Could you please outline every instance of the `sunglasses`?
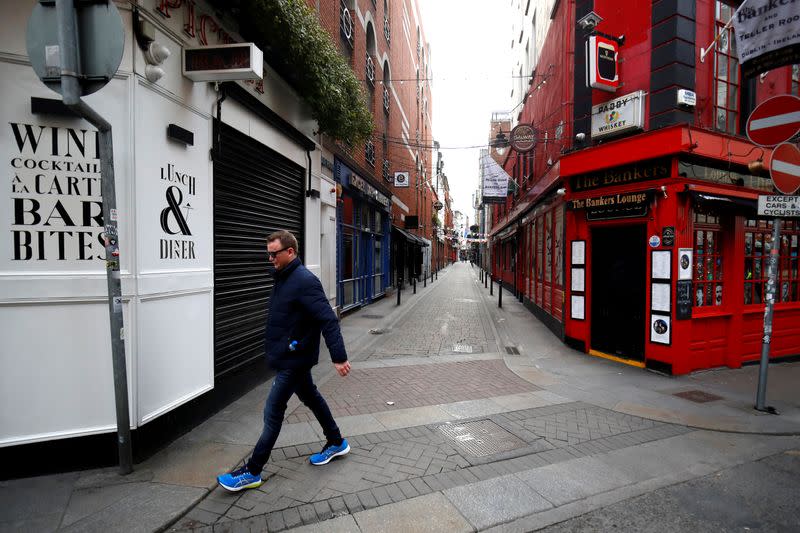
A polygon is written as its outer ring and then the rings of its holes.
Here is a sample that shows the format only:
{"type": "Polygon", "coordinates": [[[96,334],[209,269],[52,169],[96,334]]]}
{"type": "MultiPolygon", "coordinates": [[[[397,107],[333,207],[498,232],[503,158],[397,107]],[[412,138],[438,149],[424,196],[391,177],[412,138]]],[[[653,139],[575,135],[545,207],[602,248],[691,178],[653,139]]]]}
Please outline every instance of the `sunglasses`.
{"type": "Polygon", "coordinates": [[[272,252],[267,251],[269,252],[267,254],[270,259],[274,258],[280,253],[290,248],[291,247],[286,247],[288,248],[283,248],[279,250],[272,252]]]}

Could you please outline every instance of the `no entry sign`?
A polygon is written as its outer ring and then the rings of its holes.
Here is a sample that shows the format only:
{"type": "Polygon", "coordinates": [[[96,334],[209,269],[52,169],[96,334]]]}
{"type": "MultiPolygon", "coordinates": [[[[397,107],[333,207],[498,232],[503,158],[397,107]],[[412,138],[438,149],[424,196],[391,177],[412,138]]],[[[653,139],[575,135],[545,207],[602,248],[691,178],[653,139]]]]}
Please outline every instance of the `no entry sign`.
{"type": "Polygon", "coordinates": [[[800,98],[792,95],[779,95],[766,100],[757,106],[748,119],[746,130],[748,137],[753,143],[763,146],[773,146],[791,139],[800,132],[800,98]]]}
{"type": "Polygon", "coordinates": [[[787,195],[791,195],[800,188],[800,149],[796,146],[790,143],[782,143],[774,149],[770,166],[770,173],[775,187],[781,192],[787,195]]]}

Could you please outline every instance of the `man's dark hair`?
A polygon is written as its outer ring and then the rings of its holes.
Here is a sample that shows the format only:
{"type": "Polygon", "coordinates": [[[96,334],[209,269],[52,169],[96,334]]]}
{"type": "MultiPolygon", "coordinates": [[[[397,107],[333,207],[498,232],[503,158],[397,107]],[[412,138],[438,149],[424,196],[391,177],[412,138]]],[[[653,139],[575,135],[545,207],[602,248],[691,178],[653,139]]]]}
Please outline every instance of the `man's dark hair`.
{"type": "Polygon", "coordinates": [[[267,239],[267,243],[271,242],[275,240],[280,240],[281,246],[283,248],[290,248],[290,247],[294,250],[295,254],[299,254],[298,245],[297,241],[295,237],[291,232],[284,230],[279,230],[270,234],[267,239]]]}

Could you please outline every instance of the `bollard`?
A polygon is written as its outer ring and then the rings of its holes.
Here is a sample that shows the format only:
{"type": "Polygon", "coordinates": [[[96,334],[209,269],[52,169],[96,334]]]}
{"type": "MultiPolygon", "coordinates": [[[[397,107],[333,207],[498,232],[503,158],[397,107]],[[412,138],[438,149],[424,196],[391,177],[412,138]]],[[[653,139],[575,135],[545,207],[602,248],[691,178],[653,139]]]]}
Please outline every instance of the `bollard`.
{"type": "Polygon", "coordinates": [[[498,307],[502,309],[502,295],[503,291],[502,286],[502,279],[498,284],[498,307]]]}
{"type": "Polygon", "coordinates": [[[438,281],[438,268],[436,271],[436,278],[438,281]]]}
{"type": "Polygon", "coordinates": [[[397,288],[397,304],[398,306],[401,305],[401,290],[402,286],[400,281],[398,281],[397,288]]]}
{"type": "Polygon", "coordinates": [[[416,294],[416,288],[417,280],[415,276],[413,279],[413,294],[416,294]]]}
{"type": "Polygon", "coordinates": [[[493,295],[493,282],[494,284],[493,276],[490,275],[489,278],[489,284],[490,296],[493,295]]]}
{"type": "Polygon", "coordinates": [[[479,272],[479,280],[482,284],[483,280],[483,272],[481,269],[479,272]]]}
{"type": "Polygon", "coordinates": [[[427,285],[427,274],[426,272],[423,276],[423,287],[426,287],[427,285]]]}

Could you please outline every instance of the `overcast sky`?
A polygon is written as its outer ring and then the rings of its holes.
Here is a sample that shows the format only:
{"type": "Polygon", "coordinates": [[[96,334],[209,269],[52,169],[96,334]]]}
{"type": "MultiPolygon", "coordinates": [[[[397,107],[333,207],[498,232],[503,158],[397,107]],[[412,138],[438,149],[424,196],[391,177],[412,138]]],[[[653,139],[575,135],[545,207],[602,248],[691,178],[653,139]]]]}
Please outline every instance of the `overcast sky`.
{"type": "Polygon", "coordinates": [[[424,30],[431,47],[431,63],[433,71],[432,99],[433,121],[433,135],[442,147],[444,166],[453,199],[453,210],[459,210],[468,215],[473,223],[472,195],[478,187],[479,148],[460,148],[488,143],[491,112],[508,110],[511,90],[510,39],[511,24],[508,15],[508,0],[420,0],[424,30]]]}

